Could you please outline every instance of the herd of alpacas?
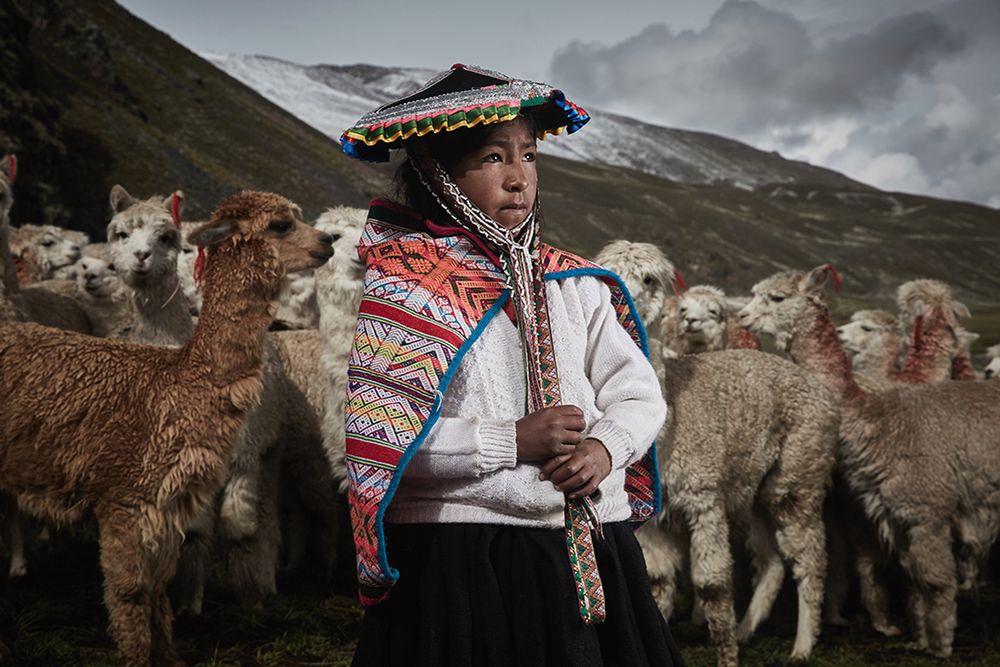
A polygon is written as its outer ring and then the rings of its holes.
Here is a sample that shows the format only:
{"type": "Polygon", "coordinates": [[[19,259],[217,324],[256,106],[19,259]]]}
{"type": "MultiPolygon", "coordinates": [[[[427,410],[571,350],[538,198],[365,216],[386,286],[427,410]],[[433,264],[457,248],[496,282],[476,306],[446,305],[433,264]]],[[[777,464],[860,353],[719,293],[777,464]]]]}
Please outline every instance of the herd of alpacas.
{"type": "MultiPolygon", "coordinates": [[[[171,632],[174,613],[201,614],[207,576],[221,571],[242,603],[258,606],[275,593],[278,568],[295,568],[311,549],[329,574],[342,554],[337,539],[346,489],[343,412],[348,362],[365,268],[355,252],[367,212],[341,205],[306,223],[298,206],[275,194],[246,192],[223,199],[208,222],[182,222],[183,192],[138,199],[118,184],[111,189],[107,243],[92,243],[81,233],[46,225],[10,224],[17,161],[9,155],[0,168],[0,528],[12,578],[27,573],[21,511],[63,526],[81,522],[96,528],[110,633],[126,666],[179,664],[171,632]]],[[[957,591],[978,585],[1000,527],[1000,382],[984,382],[1000,373],[1000,345],[989,348],[990,363],[979,373],[970,362],[971,335],[958,322],[970,313],[939,280],[914,280],[898,288],[899,313],[863,309],[838,329],[824,300],[825,283],[840,280],[832,265],[776,274],[754,285],[751,299],[734,300],[712,285],[687,287],[659,247],[621,240],[606,244],[595,260],[624,279],[647,330],[650,354],[671,410],[657,442],[666,502],[661,515],[638,530],[657,602],[669,618],[679,591],[687,590],[695,618],[705,620],[721,666],[737,665],[738,647],[768,617],[790,564],[797,591],[798,613],[792,659],[806,659],[817,641],[822,622],[838,623],[853,579],[874,629],[888,636],[903,632],[891,619],[882,571],[895,562],[908,574],[907,622],[914,646],[937,656],[950,656],[955,629],[957,591]],[[740,620],[735,619],[733,541],[744,541],[753,564],[752,596],[740,620]],[[778,354],[761,349],[770,340],[778,354]]]]}

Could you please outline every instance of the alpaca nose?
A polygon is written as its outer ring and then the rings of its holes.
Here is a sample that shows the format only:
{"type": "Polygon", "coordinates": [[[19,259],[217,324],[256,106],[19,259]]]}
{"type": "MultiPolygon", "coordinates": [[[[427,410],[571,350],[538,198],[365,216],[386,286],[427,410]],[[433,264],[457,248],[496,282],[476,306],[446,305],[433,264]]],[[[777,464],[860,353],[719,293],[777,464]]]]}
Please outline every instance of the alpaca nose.
{"type": "Polygon", "coordinates": [[[319,237],[319,242],[326,244],[332,244],[335,239],[334,237],[327,233],[322,233],[319,237]]]}
{"type": "Polygon", "coordinates": [[[151,255],[151,250],[147,249],[138,250],[134,251],[134,255],[138,260],[142,261],[148,259],[151,255]]]}

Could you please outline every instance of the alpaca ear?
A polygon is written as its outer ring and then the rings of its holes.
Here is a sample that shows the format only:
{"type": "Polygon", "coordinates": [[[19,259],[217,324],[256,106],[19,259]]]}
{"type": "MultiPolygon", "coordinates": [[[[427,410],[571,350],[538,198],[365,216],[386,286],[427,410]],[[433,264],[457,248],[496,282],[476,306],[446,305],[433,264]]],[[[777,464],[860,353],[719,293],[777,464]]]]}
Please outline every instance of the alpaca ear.
{"type": "Polygon", "coordinates": [[[303,221],[304,219],[303,215],[302,210],[299,206],[293,202],[289,202],[290,208],[293,214],[293,216],[296,220],[303,221]]]}
{"type": "Polygon", "coordinates": [[[184,194],[181,190],[177,190],[163,200],[163,205],[170,213],[175,226],[179,229],[181,228],[181,215],[183,210],[185,199],[184,194]]]}
{"type": "Polygon", "coordinates": [[[135,202],[122,185],[116,184],[111,189],[109,201],[112,210],[115,214],[120,213],[130,207],[135,202]]]}
{"type": "Polygon", "coordinates": [[[799,290],[807,294],[816,294],[821,293],[826,282],[828,276],[833,276],[835,290],[839,293],[841,286],[841,277],[832,264],[825,264],[815,268],[800,280],[799,286],[799,290]]]}
{"type": "Polygon", "coordinates": [[[961,319],[967,319],[971,317],[971,311],[963,302],[953,301],[953,309],[955,317],[961,319]]]}
{"type": "Polygon", "coordinates": [[[200,247],[211,247],[220,243],[233,236],[240,229],[238,221],[231,219],[223,218],[225,219],[214,220],[201,226],[189,233],[187,237],[189,242],[200,247]]]}

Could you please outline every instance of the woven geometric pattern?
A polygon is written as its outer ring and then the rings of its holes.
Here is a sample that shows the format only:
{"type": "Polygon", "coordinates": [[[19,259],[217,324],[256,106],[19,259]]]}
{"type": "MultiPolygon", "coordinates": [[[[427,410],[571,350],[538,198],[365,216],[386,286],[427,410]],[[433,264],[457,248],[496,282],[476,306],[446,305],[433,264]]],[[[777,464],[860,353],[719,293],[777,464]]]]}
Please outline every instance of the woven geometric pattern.
{"type": "MultiPolygon", "coordinates": [[[[382,536],[381,520],[409,458],[422,441],[440,407],[440,397],[448,387],[441,385],[455,359],[474,342],[473,334],[506,291],[503,272],[465,236],[433,236],[420,226],[421,220],[405,218],[399,211],[385,211],[374,205],[360,242],[360,252],[367,264],[364,293],[359,310],[354,345],[349,362],[345,422],[350,508],[358,563],[359,597],[367,605],[383,599],[398,575],[390,566],[382,536]]],[[[560,271],[602,272],[591,263],[543,245],[544,265],[560,271]]],[[[640,473],[634,493],[646,499],[654,498],[653,489],[640,486],[653,480],[655,473],[640,473]]]]}

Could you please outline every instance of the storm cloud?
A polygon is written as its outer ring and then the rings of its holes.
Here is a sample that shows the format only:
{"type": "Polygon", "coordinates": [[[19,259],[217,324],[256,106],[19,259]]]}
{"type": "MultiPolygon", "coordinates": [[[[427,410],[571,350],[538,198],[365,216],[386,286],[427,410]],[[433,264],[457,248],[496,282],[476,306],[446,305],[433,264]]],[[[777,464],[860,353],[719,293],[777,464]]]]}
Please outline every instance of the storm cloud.
{"type": "Polygon", "coordinates": [[[581,102],[664,125],[714,132],[838,170],[879,187],[977,201],[1000,207],[1000,78],[994,73],[1000,50],[1000,4],[992,0],[821,3],[814,0],[730,0],[720,7],[703,30],[675,32],[659,23],[616,45],[574,42],[555,53],[550,76],[581,102]]]}

